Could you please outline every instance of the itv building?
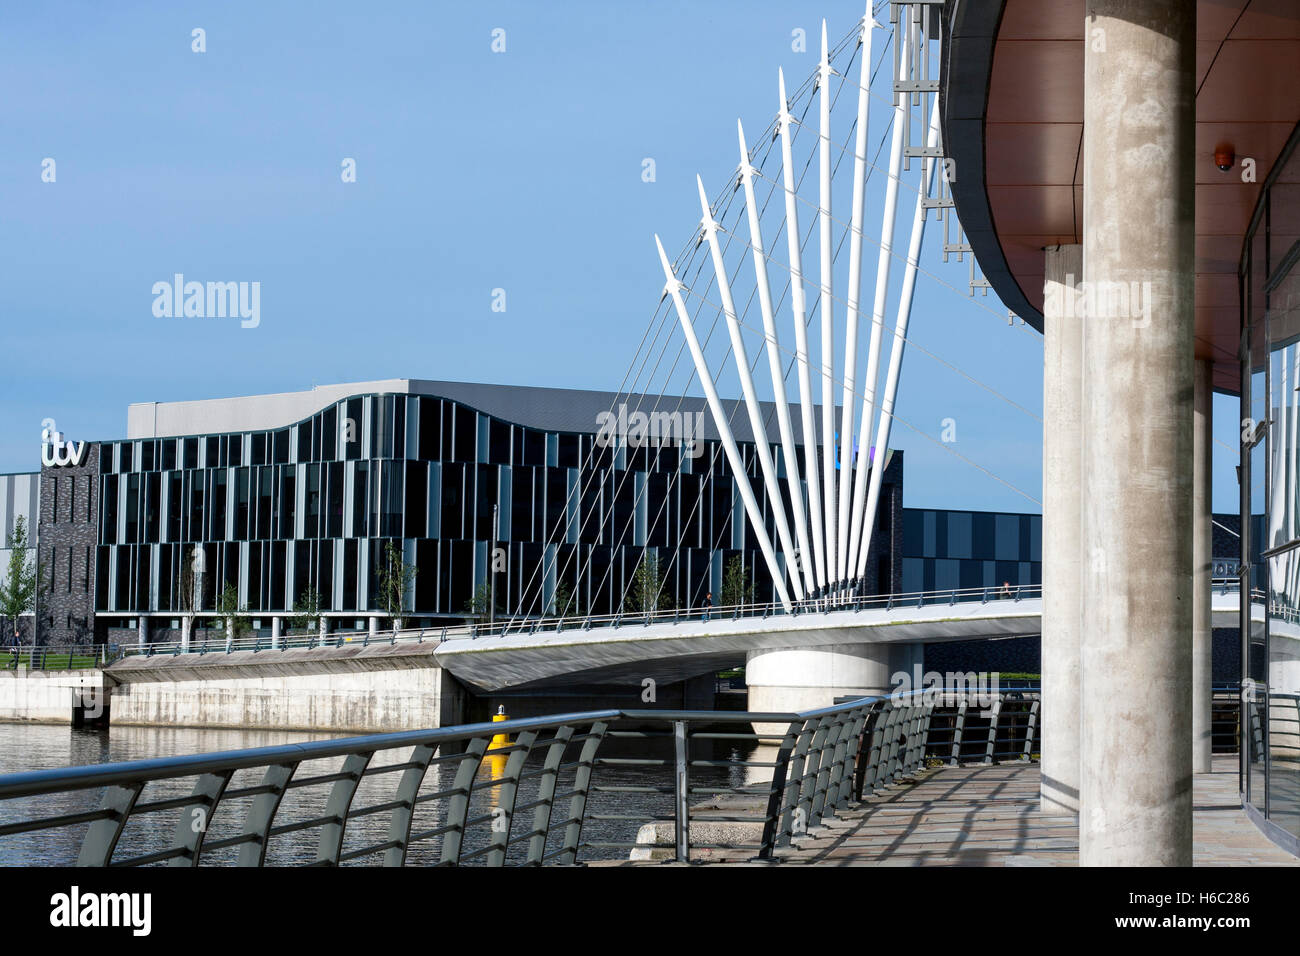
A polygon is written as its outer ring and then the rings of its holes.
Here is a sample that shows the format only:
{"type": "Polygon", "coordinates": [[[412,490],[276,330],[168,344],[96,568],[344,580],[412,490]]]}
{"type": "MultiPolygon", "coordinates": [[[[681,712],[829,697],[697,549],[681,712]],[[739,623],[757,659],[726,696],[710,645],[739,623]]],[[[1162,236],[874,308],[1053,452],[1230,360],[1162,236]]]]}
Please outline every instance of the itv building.
{"type": "MultiPolygon", "coordinates": [[[[178,640],[183,618],[216,624],[223,592],[233,587],[238,607],[258,629],[281,628],[313,591],[329,630],[388,628],[391,618],[379,593],[378,567],[391,542],[414,571],[400,614],[408,627],[457,623],[486,609],[490,568],[495,570],[497,617],[552,613],[599,614],[638,609],[628,598],[639,561],[651,555],[662,606],[700,607],[708,594],[719,604],[725,570],[738,557],[754,601],[772,600],[771,576],[755,572],[758,547],[702,399],[402,379],[315,387],[309,391],[203,401],[133,404],[128,409],[125,439],[77,442],[47,432],[40,474],[2,476],[0,521],[8,532],[19,514],[33,514],[43,584],[36,620],[41,644],[178,640]]],[[[867,593],[898,592],[903,586],[902,454],[890,453],[868,568],[859,586],[867,593]]],[[[1037,573],[1016,555],[987,573],[1033,584],[1037,573]]],[[[752,477],[758,474],[745,413],[733,425],[752,477]]]]}

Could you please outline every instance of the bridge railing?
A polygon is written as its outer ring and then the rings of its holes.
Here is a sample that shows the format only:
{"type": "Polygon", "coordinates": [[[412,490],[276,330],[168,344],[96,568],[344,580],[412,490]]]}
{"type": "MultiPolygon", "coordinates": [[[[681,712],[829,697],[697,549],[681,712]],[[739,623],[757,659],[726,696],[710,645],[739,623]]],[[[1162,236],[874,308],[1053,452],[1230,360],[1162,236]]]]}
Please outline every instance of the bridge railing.
{"type": "MultiPolygon", "coordinates": [[[[403,643],[436,643],[523,634],[550,634],[606,628],[641,627],[657,624],[723,621],[828,612],[856,612],[1004,601],[1013,603],[1042,597],[1041,585],[1006,585],[997,587],[934,590],[881,595],[851,595],[808,599],[795,603],[790,613],[779,603],[751,603],[704,608],[682,609],[675,608],[601,615],[519,618],[499,622],[391,630],[373,634],[363,631],[338,631],[322,637],[318,632],[273,636],[261,635],[231,639],[218,632],[214,637],[198,633],[187,644],[177,641],[121,646],[122,655],[175,655],[183,653],[207,654],[403,643]]],[[[1216,594],[1235,593],[1239,588],[1238,578],[1215,579],[1212,584],[1216,594]]],[[[1263,592],[1252,591],[1252,599],[1263,601],[1263,592]]]]}
{"type": "Polygon", "coordinates": [[[752,853],[765,860],[837,810],[934,762],[1030,760],[1036,743],[1037,693],[1033,688],[1002,693],[948,694],[934,691],[866,698],[800,714],[697,711],[598,711],[104,765],[0,775],[0,862],[76,863],[91,866],[299,863],[328,866],[351,862],[506,865],[579,862],[580,851],[633,845],[599,837],[618,821],[650,822],[654,814],[620,812],[615,802],[640,793],[671,795],[675,858],[684,860],[710,844],[692,838],[693,799],[742,794],[761,808],[734,817],[756,825],[752,853]],[[629,766],[672,772],[667,785],[620,783],[614,772],[629,766]],[[719,786],[717,769],[764,773],[765,781],[719,786]],[[705,754],[702,749],[764,743],[773,744],[742,757],[705,754]],[[654,753],[660,743],[672,747],[669,756],[654,753]],[[584,843],[584,826],[600,831],[584,843]]]}
{"type": "Polygon", "coordinates": [[[598,615],[516,618],[499,622],[391,630],[374,634],[364,631],[338,631],[322,637],[318,632],[229,638],[219,632],[212,636],[197,633],[187,644],[179,641],[122,646],[123,655],[159,655],[224,653],[402,643],[436,643],[523,634],[557,633],[692,622],[713,622],[830,612],[855,612],[1003,601],[1013,603],[1041,597],[1041,585],[1013,585],[983,588],[948,589],[891,594],[823,597],[796,602],[790,612],[779,602],[732,605],[688,609],[672,608],[598,615]]]}
{"type": "Polygon", "coordinates": [[[33,670],[70,670],[99,668],[117,659],[121,655],[118,645],[102,644],[86,644],[82,645],[58,645],[32,646],[24,645],[0,647],[0,669],[14,670],[23,667],[33,670]]]}

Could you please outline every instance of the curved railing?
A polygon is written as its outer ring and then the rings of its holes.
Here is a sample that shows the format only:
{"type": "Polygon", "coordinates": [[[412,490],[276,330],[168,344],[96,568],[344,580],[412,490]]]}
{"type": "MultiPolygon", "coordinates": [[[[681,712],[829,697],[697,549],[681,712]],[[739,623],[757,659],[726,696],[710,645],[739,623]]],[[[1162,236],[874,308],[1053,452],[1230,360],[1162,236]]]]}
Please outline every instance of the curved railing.
{"type": "Polygon", "coordinates": [[[984,688],[933,690],[858,699],[803,713],[607,710],[112,764],[0,775],[0,862],[14,839],[22,840],[21,860],[99,866],[298,863],[329,866],[349,862],[518,865],[577,862],[582,849],[632,847],[628,841],[582,841],[584,827],[622,820],[672,819],[675,858],[685,860],[706,845],[691,839],[692,799],[726,793],[747,795],[755,812],[725,819],[750,823],[756,835],[748,850],[766,859],[835,812],[934,763],[1033,759],[1039,706],[1036,687],[1009,691],[984,688]],[[760,770],[771,779],[752,785],[716,786],[698,776],[718,768],[760,770]],[[672,795],[668,816],[628,812],[617,804],[638,793],[672,795]],[[669,786],[623,785],[615,773],[628,767],[661,768],[673,776],[669,786]],[[756,745],[749,756],[715,760],[711,748],[756,745]],[[610,806],[593,812],[597,798],[610,806]]]}

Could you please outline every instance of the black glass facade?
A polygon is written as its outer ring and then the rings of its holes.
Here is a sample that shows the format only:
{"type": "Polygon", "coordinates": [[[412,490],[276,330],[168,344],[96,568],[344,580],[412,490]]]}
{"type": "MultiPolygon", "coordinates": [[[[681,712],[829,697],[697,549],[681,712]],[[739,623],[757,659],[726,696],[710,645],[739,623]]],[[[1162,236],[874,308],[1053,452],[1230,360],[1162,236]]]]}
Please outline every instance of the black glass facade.
{"type": "MultiPolygon", "coordinates": [[[[648,548],[658,557],[667,601],[676,607],[700,606],[707,591],[719,592],[724,565],[737,554],[754,582],[756,600],[771,600],[772,585],[718,441],[704,441],[702,453],[692,458],[675,445],[601,446],[595,433],[549,431],[501,420],[458,401],[427,394],[362,394],[335,402],[299,422],[274,430],[107,442],[100,445],[98,535],[95,551],[95,611],[99,616],[174,615],[182,611],[183,565],[197,546],[202,552],[201,610],[212,611],[221,589],[232,584],[250,615],[290,613],[298,596],[313,587],[334,616],[378,613],[376,567],[388,541],[417,569],[405,614],[428,623],[462,619],[489,573],[496,506],[498,607],[501,614],[551,612],[557,590],[573,597],[572,613],[611,613],[623,608],[635,567],[648,548]]],[[[868,590],[888,590],[898,568],[890,550],[901,502],[901,454],[887,468],[877,543],[868,590]]],[[[752,481],[761,484],[752,443],[739,442],[752,481]]]]}
{"type": "Polygon", "coordinates": [[[903,509],[903,592],[911,592],[1001,587],[1005,582],[1015,586],[1041,585],[1041,515],[931,509],[903,509]]]}

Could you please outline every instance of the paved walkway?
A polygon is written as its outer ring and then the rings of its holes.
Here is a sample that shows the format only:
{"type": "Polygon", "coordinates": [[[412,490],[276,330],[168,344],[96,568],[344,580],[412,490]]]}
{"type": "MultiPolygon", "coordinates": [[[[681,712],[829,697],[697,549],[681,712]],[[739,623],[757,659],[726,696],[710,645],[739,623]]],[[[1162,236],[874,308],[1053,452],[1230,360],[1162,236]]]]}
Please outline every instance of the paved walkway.
{"type": "MultiPolygon", "coordinates": [[[[1039,764],[1011,763],[991,766],[945,767],[917,774],[914,783],[897,785],[832,819],[779,852],[781,865],[878,866],[1076,866],[1078,862],[1078,827],[1073,817],[1042,814],[1039,810],[1039,764]]],[[[1236,756],[1215,757],[1214,771],[1194,779],[1194,865],[1300,865],[1300,860],[1272,844],[1246,817],[1238,801],[1236,756]]],[[[757,799],[730,799],[692,812],[693,831],[703,830],[710,816],[759,809],[757,799]]],[[[737,849],[693,850],[693,860],[698,863],[755,864],[753,851],[737,849]]],[[[725,832],[733,843],[754,843],[762,827],[742,823],[725,832]]],[[[670,825],[662,836],[671,843],[670,825]]],[[[602,865],[630,865],[611,861],[602,865]]]]}
{"type": "MultiPolygon", "coordinates": [[[[781,854],[785,864],[905,866],[1070,866],[1078,864],[1078,829],[1072,817],[1045,815],[1038,810],[1040,771],[1037,763],[943,768],[919,776],[915,785],[901,785],[846,812],[781,854]]],[[[1246,817],[1238,802],[1236,757],[1216,758],[1214,772],[1194,778],[1194,865],[1300,865],[1300,860],[1272,844],[1246,817]]]]}

